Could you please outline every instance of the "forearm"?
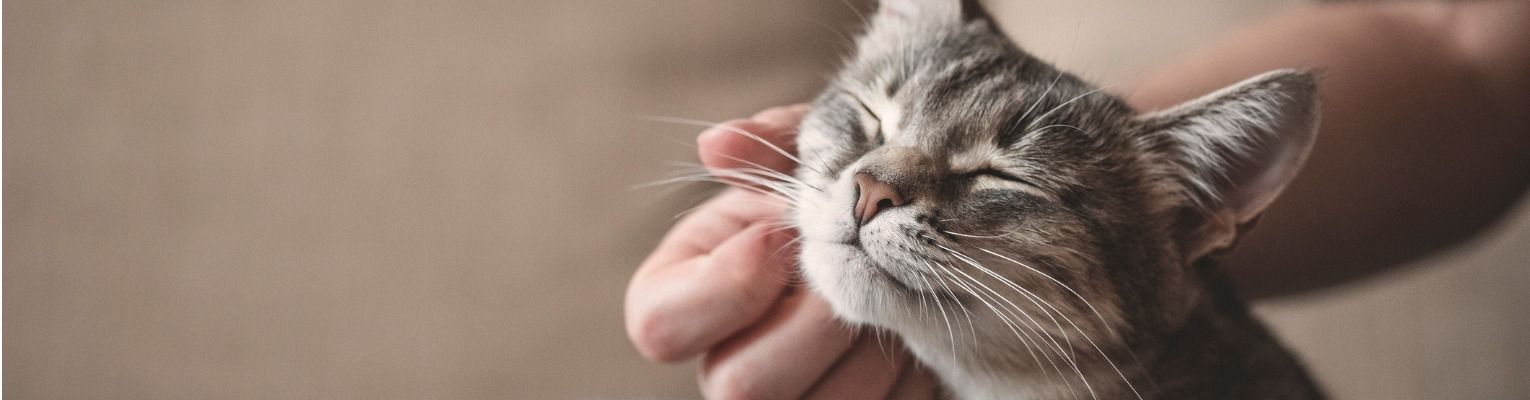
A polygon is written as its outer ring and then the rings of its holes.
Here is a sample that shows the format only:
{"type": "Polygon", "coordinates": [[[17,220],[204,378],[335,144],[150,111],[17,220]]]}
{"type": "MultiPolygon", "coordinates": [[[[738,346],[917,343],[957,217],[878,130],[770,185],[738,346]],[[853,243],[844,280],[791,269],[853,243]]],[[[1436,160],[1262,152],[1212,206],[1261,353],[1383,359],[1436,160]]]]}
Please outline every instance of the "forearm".
{"type": "Polygon", "coordinates": [[[1317,144],[1305,170],[1252,233],[1225,262],[1247,292],[1258,297],[1334,284],[1412,260],[1465,240],[1491,224],[1518,199],[1530,180],[1530,88],[1526,57],[1530,47],[1530,2],[1463,3],[1356,4],[1314,7],[1267,22],[1143,81],[1126,96],[1143,110],[1166,107],[1267,70],[1285,67],[1304,67],[1322,70],[1323,120],[1317,144]]]}

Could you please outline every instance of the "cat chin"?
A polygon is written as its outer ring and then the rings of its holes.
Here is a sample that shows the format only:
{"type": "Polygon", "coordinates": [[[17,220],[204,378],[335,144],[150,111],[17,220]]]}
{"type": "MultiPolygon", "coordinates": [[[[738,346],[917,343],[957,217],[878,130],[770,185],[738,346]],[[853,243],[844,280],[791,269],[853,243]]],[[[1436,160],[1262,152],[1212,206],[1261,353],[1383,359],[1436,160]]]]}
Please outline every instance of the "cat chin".
{"type": "Polygon", "coordinates": [[[802,270],[813,289],[827,300],[839,317],[849,323],[874,325],[885,327],[907,317],[912,297],[918,295],[891,272],[869,260],[865,252],[852,244],[813,241],[805,241],[802,246],[802,270]]]}

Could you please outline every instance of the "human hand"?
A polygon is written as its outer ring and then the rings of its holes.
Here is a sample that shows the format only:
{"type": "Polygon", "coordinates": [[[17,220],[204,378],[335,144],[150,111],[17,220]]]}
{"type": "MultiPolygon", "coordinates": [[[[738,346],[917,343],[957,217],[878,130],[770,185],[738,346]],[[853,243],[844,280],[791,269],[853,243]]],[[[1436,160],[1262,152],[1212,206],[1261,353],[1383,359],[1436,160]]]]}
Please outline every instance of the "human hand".
{"type": "MultiPolygon", "coordinates": [[[[809,290],[788,284],[795,278],[795,253],[787,248],[797,235],[793,230],[779,231],[774,225],[788,209],[772,197],[733,187],[704,204],[677,224],[633,276],[626,298],[626,327],[630,338],[645,357],[662,362],[678,362],[706,353],[699,372],[701,391],[709,398],[827,398],[871,398],[934,399],[937,387],[932,376],[910,357],[895,337],[885,341],[835,320],[827,302],[809,290]]],[[[751,162],[789,175],[796,162],[761,143],[732,131],[743,129],[788,152],[794,151],[795,128],[808,108],[804,105],[768,109],[749,119],[732,120],[704,132],[697,138],[701,158],[708,169],[743,168],[751,162]]]]}

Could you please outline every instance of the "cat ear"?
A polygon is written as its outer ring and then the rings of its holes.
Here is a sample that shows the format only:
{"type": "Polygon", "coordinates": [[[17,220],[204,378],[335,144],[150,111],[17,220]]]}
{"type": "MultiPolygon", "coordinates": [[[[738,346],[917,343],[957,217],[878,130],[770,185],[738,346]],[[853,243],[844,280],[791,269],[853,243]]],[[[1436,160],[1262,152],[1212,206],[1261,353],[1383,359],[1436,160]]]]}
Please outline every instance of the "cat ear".
{"type": "Polygon", "coordinates": [[[1168,145],[1170,162],[1193,207],[1176,227],[1185,261],[1193,261],[1220,249],[1230,248],[1243,230],[1248,229],[1292,180],[1305,161],[1313,145],[1319,120],[1319,102],[1315,76],[1305,71],[1277,70],[1260,75],[1175,107],[1141,117],[1168,145]]]}
{"type": "Polygon", "coordinates": [[[988,12],[975,0],[882,0],[879,5],[877,14],[879,18],[887,18],[900,21],[920,21],[944,23],[955,23],[979,18],[988,19],[988,12]]]}

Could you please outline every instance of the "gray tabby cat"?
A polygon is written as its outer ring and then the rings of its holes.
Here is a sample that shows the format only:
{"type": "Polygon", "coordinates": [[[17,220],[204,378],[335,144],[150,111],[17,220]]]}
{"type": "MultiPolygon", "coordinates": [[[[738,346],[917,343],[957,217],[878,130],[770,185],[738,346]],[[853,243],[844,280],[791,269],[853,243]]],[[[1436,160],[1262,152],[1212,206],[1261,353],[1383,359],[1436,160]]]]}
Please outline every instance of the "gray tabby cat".
{"type": "Polygon", "coordinates": [[[976,3],[953,0],[885,0],[846,67],[815,102],[797,137],[801,161],[790,193],[800,234],[802,271],[810,286],[828,300],[841,319],[896,332],[920,360],[934,370],[955,397],[967,399],[1320,399],[1320,391],[1295,359],[1253,317],[1204,259],[1232,245],[1294,176],[1312,146],[1318,117],[1314,77],[1291,69],[1269,72],[1168,110],[1141,114],[1111,95],[1024,53],[1010,42],[976,3]]]}

